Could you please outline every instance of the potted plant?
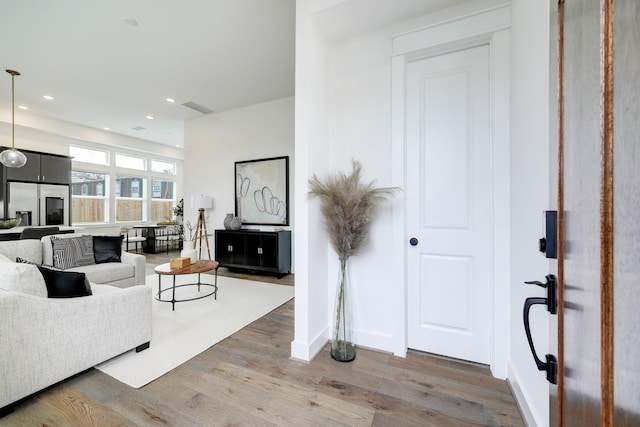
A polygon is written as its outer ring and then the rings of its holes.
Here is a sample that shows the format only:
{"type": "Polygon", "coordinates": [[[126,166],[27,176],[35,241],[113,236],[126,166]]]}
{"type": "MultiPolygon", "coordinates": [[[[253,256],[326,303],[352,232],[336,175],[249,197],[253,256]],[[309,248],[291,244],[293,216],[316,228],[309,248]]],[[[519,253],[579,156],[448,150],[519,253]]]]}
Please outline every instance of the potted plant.
{"type": "MultiPolygon", "coordinates": [[[[184,200],[185,199],[181,198],[174,207],[172,211],[174,216],[176,219],[178,226],[178,231],[181,237],[181,242],[184,241],[184,200]]],[[[182,248],[182,242],[181,245],[182,248]]]]}
{"type": "Polygon", "coordinates": [[[374,188],[374,181],[367,184],[361,182],[362,165],[353,159],[351,174],[338,173],[321,180],[315,175],[309,180],[310,195],[321,197],[321,211],[324,217],[326,230],[331,244],[338,256],[340,263],[340,268],[336,293],[331,354],[333,359],[346,362],[354,360],[355,356],[355,347],[351,335],[351,314],[349,297],[348,270],[348,261],[352,255],[356,255],[362,250],[368,240],[370,224],[377,209],[380,204],[391,197],[398,188],[374,188]]]}

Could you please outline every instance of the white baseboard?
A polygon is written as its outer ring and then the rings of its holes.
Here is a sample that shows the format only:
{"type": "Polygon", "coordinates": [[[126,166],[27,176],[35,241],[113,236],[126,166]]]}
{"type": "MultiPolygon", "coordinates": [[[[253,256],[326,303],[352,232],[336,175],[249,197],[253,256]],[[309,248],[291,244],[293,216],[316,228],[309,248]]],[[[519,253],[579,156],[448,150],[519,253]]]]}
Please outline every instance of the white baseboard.
{"type": "Polygon", "coordinates": [[[326,327],[318,334],[309,342],[302,342],[294,340],[291,344],[291,358],[307,362],[309,362],[315,358],[320,351],[324,348],[328,341],[328,333],[329,335],[328,327],[326,327]]]}
{"type": "Polygon", "coordinates": [[[509,362],[508,369],[508,377],[507,382],[512,391],[521,414],[527,427],[540,427],[545,426],[549,423],[539,424],[529,406],[525,393],[520,386],[521,382],[516,372],[512,368],[512,366],[509,362]]]}
{"type": "MultiPolygon", "coordinates": [[[[291,344],[291,358],[298,360],[309,362],[322,350],[330,339],[330,333],[328,326],[309,343],[294,341],[291,344]]],[[[367,348],[378,351],[393,353],[393,337],[361,330],[353,330],[353,337],[354,343],[358,346],[367,348]]]]}
{"type": "Polygon", "coordinates": [[[389,335],[385,335],[377,333],[373,333],[368,331],[357,329],[353,331],[353,337],[354,343],[358,346],[366,347],[367,348],[385,352],[393,353],[394,345],[393,337],[389,335]]]}

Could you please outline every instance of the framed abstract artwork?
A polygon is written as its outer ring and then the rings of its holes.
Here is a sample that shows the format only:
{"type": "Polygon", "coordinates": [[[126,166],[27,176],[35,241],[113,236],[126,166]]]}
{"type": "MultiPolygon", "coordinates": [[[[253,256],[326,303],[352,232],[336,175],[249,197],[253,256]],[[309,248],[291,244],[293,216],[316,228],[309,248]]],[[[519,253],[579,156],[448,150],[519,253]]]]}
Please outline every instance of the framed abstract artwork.
{"type": "Polygon", "coordinates": [[[243,224],[254,225],[289,225],[289,156],[235,162],[235,215],[241,218],[243,224]]]}

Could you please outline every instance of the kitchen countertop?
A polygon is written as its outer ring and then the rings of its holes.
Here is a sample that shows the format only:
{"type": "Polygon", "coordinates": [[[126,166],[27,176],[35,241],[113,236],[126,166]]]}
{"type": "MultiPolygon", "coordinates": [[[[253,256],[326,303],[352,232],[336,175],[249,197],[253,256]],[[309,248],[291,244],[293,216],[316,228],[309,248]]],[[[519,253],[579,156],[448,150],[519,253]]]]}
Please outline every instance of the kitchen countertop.
{"type": "MultiPolygon", "coordinates": [[[[32,228],[47,227],[51,227],[49,226],[18,226],[8,229],[0,229],[0,234],[20,234],[24,228],[32,228]]],[[[60,231],[67,231],[71,230],[75,231],[84,229],[82,227],[66,226],[59,226],[60,231]]]]}

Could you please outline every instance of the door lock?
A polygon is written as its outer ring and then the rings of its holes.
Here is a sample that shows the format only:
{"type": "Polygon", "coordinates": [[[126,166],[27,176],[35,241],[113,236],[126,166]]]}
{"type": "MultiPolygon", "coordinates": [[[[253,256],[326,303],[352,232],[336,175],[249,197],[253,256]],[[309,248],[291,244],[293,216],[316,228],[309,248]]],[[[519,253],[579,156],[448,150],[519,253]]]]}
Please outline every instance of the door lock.
{"type": "Polygon", "coordinates": [[[418,245],[419,242],[417,238],[413,237],[409,240],[409,242],[411,246],[415,246],[418,245]]]}
{"type": "Polygon", "coordinates": [[[545,254],[545,258],[557,258],[557,211],[544,211],[544,237],[539,239],[539,251],[545,254]]]}

